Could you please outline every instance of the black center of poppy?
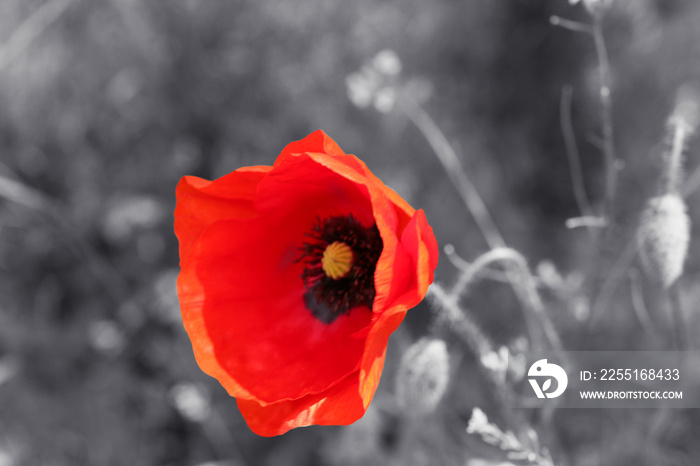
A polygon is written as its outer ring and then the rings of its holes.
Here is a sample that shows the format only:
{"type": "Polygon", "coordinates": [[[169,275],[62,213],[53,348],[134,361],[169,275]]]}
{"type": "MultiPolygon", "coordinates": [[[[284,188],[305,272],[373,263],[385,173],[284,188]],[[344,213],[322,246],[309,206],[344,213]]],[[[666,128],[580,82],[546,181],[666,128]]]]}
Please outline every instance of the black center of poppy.
{"type": "Polygon", "coordinates": [[[371,309],[375,297],[374,274],[383,246],[382,240],[376,225],[366,228],[351,214],[344,216],[333,216],[322,219],[318,218],[309,232],[304,235],[308,238],[300,248],[301,256],[298,260],[304,263],[304,269],[301,275],[305,288],[305,304],[315,317],[325,323],[330,323],[353,308],[364,305],[371,309]]]}

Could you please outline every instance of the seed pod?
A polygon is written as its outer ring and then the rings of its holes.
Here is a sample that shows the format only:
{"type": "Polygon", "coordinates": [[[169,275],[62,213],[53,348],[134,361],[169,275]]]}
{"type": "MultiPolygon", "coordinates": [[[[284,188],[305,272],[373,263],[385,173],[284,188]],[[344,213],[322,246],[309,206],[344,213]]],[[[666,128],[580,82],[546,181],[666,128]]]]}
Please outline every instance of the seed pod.
{"type": "Polygon", "coordinates": [[[401,406],[408,409],[411,414],[420,416],[434,411],[446,391],[449,380],[449,357],[446,344],[443,340],[425,337],[421,339],[412,345],[402,357],[396,378],[396,396],[401,406]]]}
{"type": "Polygon", "coordinates": [[[649,200],[641,218],[641,222],[637,234],[641,262],[648,277],[666,289],[672,285],[682,274],[684,262],[686,258],[690,239],[690,220],[686,212],[687,208],[682,198],[676,194],[665,194],[649,200]]]}

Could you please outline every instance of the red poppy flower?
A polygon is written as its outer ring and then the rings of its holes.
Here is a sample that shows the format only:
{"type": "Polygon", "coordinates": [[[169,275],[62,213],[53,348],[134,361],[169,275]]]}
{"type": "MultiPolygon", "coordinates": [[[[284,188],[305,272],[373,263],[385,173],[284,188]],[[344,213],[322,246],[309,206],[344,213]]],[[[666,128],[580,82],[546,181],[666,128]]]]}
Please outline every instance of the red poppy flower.
{"type": "Polygon", "coordinates": [[[432,279],[438,256],[436,240],[422,210],[416,211],[370,172],[364,163],[352,155],[346,155],[331,138],[319,130],[304,139],[287,145],[273,166],[244,167],[212,182],[187,175],[178,184],[174,228],[180,244],[181,271],[178,281],[178,291],[185,328],[191,340],[197,361],[202,370],[217,379],[236,400],[243,416],[253,431],[264,436],[278,435],[298,426],[351,424],[364,414],[378,386],[389,335],[399,326],[407,310],[421,302],[432,279]]]}

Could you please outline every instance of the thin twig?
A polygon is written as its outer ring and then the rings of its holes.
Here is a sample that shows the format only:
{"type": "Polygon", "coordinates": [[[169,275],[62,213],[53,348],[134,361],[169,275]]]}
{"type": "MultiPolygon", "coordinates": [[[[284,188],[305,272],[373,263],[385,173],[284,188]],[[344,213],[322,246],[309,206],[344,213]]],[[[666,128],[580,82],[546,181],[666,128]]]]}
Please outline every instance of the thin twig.
{"type": "Polygon", "coordinates": [[[493,345],[489,339],[481,330],[477,325],[458,304],[458,298],[454,295],[445,291],[438,283],[433,283],[428,290],[428,294],[439,307],[442,312],[441,315],[445,321],[462,339],[474,352],[477,356],[481,357],[487,354],[494,352],[493,345]]]}
{"type": "Polygon", "coordinates": [[[594,302],[589,323],[591,325],[595,324],[602,313],[609,303],[620,281],[625,275],[625,271],[628,269],[637,253],[638,247],[637,241],[627,241],[627,245],[623,251],[618,257],[612,268],[606,278],[594,302]]]}
{"type": "Polygon", "coordinates": [[[589,34],[593,34],[593,30],[590,25],[570,20],[555,15],[550,17],[550,24],[567,29],[572,31],[585,33],[589,34]]]}
{"type": "Polygon", "coordinates": [[[529,329],[533,345],[537,345],[540,329],[543,330],[552,348],[558,351],[563,351],[563,345],[545,309],[538,292],[536,283],[523,256],[517,251],[510,248],[503,247],[493,249],[482,255],[473,262],[470,267],[463,271],[458,280],[452,289],[450,293],[458,299],[460,295],[474,279],[481,269],[494,262],[503,262],[511,264],[513,268],[506,268],[509,274],[517,273],[518,280],[511,281],[514,290],[526,309],[525,320],[529,329]]]}
{"type": "Polygon", "coordinates": [[[681,124],[673,125],[673,133],[671,149],[668,158],[668,163],[664,165],[666,170],[665,177],[665,193],[677,193],[681,187],[682,181],[682,158],[685,141],[687,135],[685,126],[681,124]]]}
{"type": "Polygon", "coordinates": [[[614,146],[614,137],[612,115],[611,80],[611,71],[607,49],[602,31],[603,15],[602,10],[593,15],[593,35],[599,63],[601,111],[603,138],[603,144],[606,172],[605,195],[606,208],[605,215],[612,218],[616,193],[618,164],[614,146]]]}
{"type": "Polygon", "coordinates": [[[463,168],[457,155],[445,136],[435,122],[422,107],[408,96],[404,96],[400,101],[402,109],[407,116],[421,132],[427,140],[447,173],[448,177],[459,193],[462,199],[488,244],[492,248],[503,246],[505,242],[481,197],[463,168]]]}
{"type": "Polygon", "coordinates": [[[466,267],[460,275],[457,282],[454,285],[451,291],[452,294],[459,298],[466,290],[468,285],[472,283],[479,272],[489,265],[498,262],[512,259],[512,250],[507,248],[497,248],[489,251],[480,256],[466,267]]]}
{"type": "Polygon", "coordinates": [[[603,134],[603,150],[605,161],[606,178],[605,183],[605,205],[604,216],[612,216],[617,184],[618,162],[614,147],[614,136],[612,120],[611,73],[609,59],[602,28],[603,14],[602,10],[594,12],[592,25],[576,22],[555,15],[550,18],[550,24],[573,31],[592,34],[599,63],[599,72],[601,84],[600,89],[602,130],[603,134]]]}
{"type": "Polygon", "coordinates": [[[450,244],[446,244],[443,249],[448,259],[455,267],[461,270],[467,269],[470,265],[470,263],[457,254],[454,245],[450,244]]]}
{"type": "MultiPolygon", "coordinates": [[[[461,271],[467,270],[472,264],[464,259],[456,253],[454,246],[451,244],[446,244],[443,249],[446,256],[453,266],[461,271]]],[[[479,271],[477,275],[484,278],[502,283],[509,284],[510,282],[507,273],[484,266],[483,270],[479,271]]],[[[533,276],[533,280],[534,280],[538,289],[546,287],[538,276],[533,276]]]]}
{"type": "Polygon", "coordinates": [[[641,288],[640,280],[638,271],[634,268],[631,268],[628,274],[630,285],[631,300],[633,309],[638,320],[647,334],[657,337],[658,333],[652,320],[645,304],[641,288]]]}
{"type": "Polygon", "coordinates": [[[585,227],[589,229],[589,231],[593,229],[599,229],[607,227],[608,223],[606,219],[601,217],[594,217],[589,216],[585,217],[577,217],[566,219],[565,224],[566,228],[571,229],[585,227]]]}
{"type": "MultiPolygon", "coordinates": [[[[482,269],[493,263],[505,261],[513,260],[513,250],[506,248],[495,248],[483,254],[471,263],[470,266],[463,270],[451,291],[451,295],[457,301],[482,269]]],[[[526,310],[524,318],[528,331],[529,337],[533,347],[539,346],[542,333],[535,320],[535,316],[530,312],[534,307],[520,286],[514,271],[509,272],[509,268],[506,268],[506,274],[513,277],[509,281],[517,297],[521,298],[526,310]]]]}
{"type": "Polygon", "coordinates": [[[580,212],[583,217],[594,217],[594,213],[586,193],[580,159],[575,134],[573,128],[571,116],[572,99],[573,91],[571,85],[567,85],[563,87],[560,103],[560,124],[565,143],[567,158],[568,156],[572,180],[573,189],[576,201],[580,212]]]}
{"type": "MultiPolygon", "coordinates": [[[[536,289],[536,285],[524,259],[517,251],[507,248],[503,239],[482,199],[460,163],[456,153],[441,130],[430,116],[414,101],[406,95],[400,102],[403,111],[422,133],[432,148],[447,173],[449,178],[460,194],[467,208],[475,220],[486,241],[492,250],[506,249],[518,255],[522,260],[506,261],[505,271],[514,292],[523,307],[532,311],[537,319],[540,320],[551,345],[560,352],[563,348],[556,332],[545,311],[536,289]]],[[[535,346],[539,344],[535,336],[538,332],[527,317],[525,322],[529,322],[531,343],[535,346]]],[[[494,255],[501,255],[497,251],[494,255]]]]}
{"type": "Polygon", "coordinates": [[[668,298],[674,329],[674,339],[677,350],[682,351],[689,350],[691,341],[689,331],[688,319],[683,307],[680,296],[680,288],[676,282],[666,291],[668,298]]]}
{"type": "Polygon", "coordinates": [[[508,401],[515,398],[510,385],[506,383],[499,373],[484,365],[483,361],[485,357],[496,352],[491,341],[465,311],[460,307],[456,296],[443,289],[436,281],[428,289],[428,297],[435,303],[438,313],[438,317],[453,331],[460,337],[461,341],[473,351],[479,362],[479,367],[493,388],[492,392],[503,416],[507,420],[508,424],[520,430],[531,427],[518,410],[508,409],[508,401]]]}
{"type": "Polygon", "coordinates": [[[50,0],[44,4],[35,11],[21,24],[15,30],[4,44],[0,48],[0,72],[8,66],[15,60],[20,57],[31,44],[35,40],[54,22],[63,14],[74,0],[50,0]]]}

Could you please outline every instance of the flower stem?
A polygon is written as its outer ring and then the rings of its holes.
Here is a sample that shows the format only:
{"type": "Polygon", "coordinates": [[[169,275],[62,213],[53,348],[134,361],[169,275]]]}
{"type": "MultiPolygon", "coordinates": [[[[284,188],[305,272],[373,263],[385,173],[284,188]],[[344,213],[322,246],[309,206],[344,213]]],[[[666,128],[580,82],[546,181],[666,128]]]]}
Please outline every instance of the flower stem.
{"type": "Polygon", "coordinates": [[[479,272],[490,264],[496,262],[505,262],[509,271],[509,280],[518,298],[525,306],[525,319],[533,346],[537,346],[540,340],[539,336],[542,330],[552,348],[558,351],[563,351],[563,345],[552,323],[545,310],[537,289],[537,284],[528,267],[525,258],[517,251],[510,248],[502,247],[493,249],[479,257],[463,271],[453,288],[451,294],[457,298],[463,293],[479,272]]]}
{"type": "Polygon", "coordinates": [[[400,101],[402,110],[411,121],[421,132],[426,139],[444,168],[450,180],[457,190],[464,203],[471,214],[485,239],[491,248],[505,245],[505,243],[483,200],[462,166],[457,155],[445,136],[436,123],[422,107],[408,96],[404,96],[400,101]]]}
{"type": "Polygon", "coordinates": [[[631,268],[628,273],[630,284],[630,288],[632,307],[638,320],[645,331],[648,335],[658,338],[658,334],[645,303],[641,287],[639,273],[637,269],[631,268]]]}
{"type": "Polygon", "coordinates": [[[569,20],[555,15],[550,17],[550,24],[567,29],[572,31],[585,33],[592,34],[593,32],[592,28],[587,24],[575,21],[569,20]]]}
{"type": "Polygon", "coordinates": [[[580,212],[583,217],[594,217],[593,210],[587,196],[584,184],[579,154],[571,117],[571,111],[573,91],[571,86],[568,85],[563,88],[560,104],[560,124],[565,143],[567,158],[568,156],[572,180],[574,195],[580,212]]]}
{"type": "MultiPolygon", "coordinates": [[[[473,275],[486,264],[495,260],[506,260],[505,273],[517,298],[540,322],[553,348],[561,350],[562,346],[554,327],[544,311],[544,307],[537,292],[536,284],[523,257],[516,251],[506,247],[506,243],[495,224],[481,197],[461,165],[456,153],[438,126],[419,104],[406,96],[401,102],[401,107],[407,116],[421,132],[431,146],[474,219],[492,251],[485,254],[486,258],[479,263],[472,264],[471,271],[464,271],[455,288],[461,290],[473,279],[473,275]]],[[[540,345],[538,328],[526,313],[531,343],[535,346],[540,345]]]]}
{"type": "Polygon", "coordinates": [[[601,112],[603,139],[603,150],[605,161],[606,180],[605,185],[605,208],[604,212],[611,222],[616,193],[618,164],[614,146],[614,138],[612,114],[611,81],[611,72],[608,54],[602,28],[603,13],[600,11],[593,15],[593,35],[599,63],[601,112]]]}
{"type": "Polygon", "coordinates": [[[667,163],[665,165],[665,178],[664,193],[677,193],[681,187],[682,181],[682,171],[681,162],[686,136],[687,138],[685,125],[679,124],[674,124],[673,129],[672,144],[667,163]]]}
{"type": "Polygon", "coordinates": [[[479,357],[485,355],[493,351],[493,346],[491,342],[472,319],[461,309],[458,303],[458,298],[444,290],[439,284],[433,283],[428,290],[429,294],[439,306],[441,311],[441,316],[447,325],[455,331],[462,339],[474,352],[479,357]]]}
{"type": "Polygon", "coordinates": [[[680,288],[677,283],[670,287],[667,291],[668,300],[670,305],[671,317],[673,322],[675,346],[678,351],[683,351],[690,350],[690,342],[691,340],[688,332],[689,326],[688,319],[685,313],[680,297],[680,288]]]}
{"type": "Polygon", "coordinates": [[[21,56],[31,44],[35,40],[54,22],[66,11],[74,0],[51,0],[46,2],[29,16],[19,27],[14,30],[10,36],[0,48],[0,71],[3,70],[21,56]]]}

